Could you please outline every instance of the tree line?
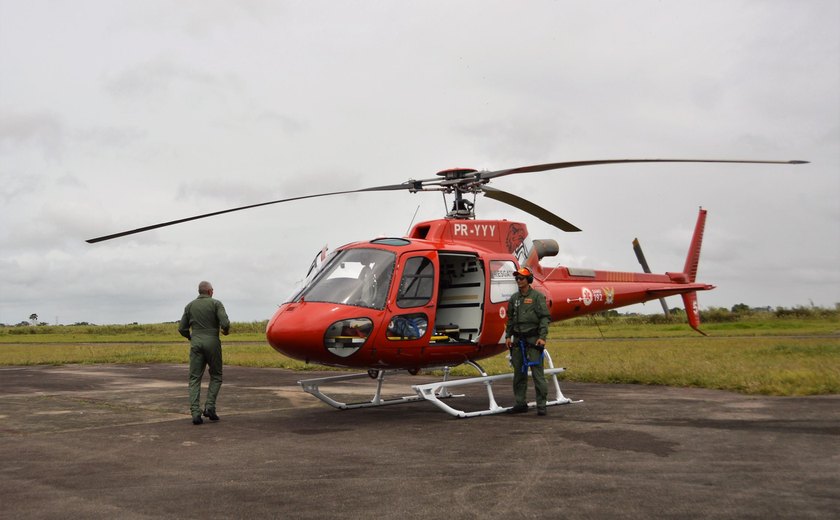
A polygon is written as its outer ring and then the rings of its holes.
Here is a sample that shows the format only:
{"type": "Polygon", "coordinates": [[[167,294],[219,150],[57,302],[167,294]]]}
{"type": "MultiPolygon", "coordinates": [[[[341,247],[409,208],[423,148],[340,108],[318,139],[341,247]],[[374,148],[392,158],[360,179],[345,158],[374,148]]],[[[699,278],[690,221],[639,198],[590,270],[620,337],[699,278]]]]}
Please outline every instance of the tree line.
{"type": "MultiPolygon", "coordinates": [[[[752,318],[780,318],[817,319],[840,319],[840,303],[835,304],[834,309],[812,305],[808,306],[782,307],[751,307],[743,303],[739,303],[730,308],[720,307],[709,307],[700,311],[702,321],[709,323],[732,322],[752,318]]],[[[605,318],[615,318],[624,317],[633,318],[646,323],[662,323],[685,319],[685,312],[683,308],[676,307],[669,309],[670,315],[666,316],[662,313],[656,314],[622,313],[617,310],[610,310],[597,314],[605,318]]],[[[46,322],[38,321],[38,315],[34,313],[27,319],[14,324],[0,323],[0,327],[36,327],[49,326],[46,322]]],[[[71,326],[96,326],[96,324],[86,321],[74,322],[71,326]]],[[[137,321],[126,325],[138,325],[137,321]]]]}

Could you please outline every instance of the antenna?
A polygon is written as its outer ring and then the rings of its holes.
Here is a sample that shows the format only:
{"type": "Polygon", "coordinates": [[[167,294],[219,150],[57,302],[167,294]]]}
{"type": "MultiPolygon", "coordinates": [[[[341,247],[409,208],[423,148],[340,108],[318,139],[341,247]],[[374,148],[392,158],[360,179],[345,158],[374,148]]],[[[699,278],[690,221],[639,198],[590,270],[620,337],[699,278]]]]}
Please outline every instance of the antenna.
{"type": "Polygon", "coordinates": [[[406,232],[406,236],[410,233],[412,226],[420,207],[420,203],[418,205],[411,220],[407,230],[406,232]]]}

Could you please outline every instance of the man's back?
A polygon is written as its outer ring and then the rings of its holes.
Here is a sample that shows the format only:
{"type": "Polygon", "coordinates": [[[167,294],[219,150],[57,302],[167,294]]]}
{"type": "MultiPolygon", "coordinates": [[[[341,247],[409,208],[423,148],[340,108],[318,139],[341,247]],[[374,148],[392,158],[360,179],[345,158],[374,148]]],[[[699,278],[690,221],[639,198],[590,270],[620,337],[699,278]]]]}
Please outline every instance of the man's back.
{"type": "Polygon", "coordinates": [[[179,332],[186,337],[190,332],[194,335],[211,335],[218,336],[220,327],[223,330],[228,330],[230,326],[229,320],[223,305],[220,301],[206,295],[198,295],[200,296],[186,305],[184,314],[179,325],[179,332]]]}

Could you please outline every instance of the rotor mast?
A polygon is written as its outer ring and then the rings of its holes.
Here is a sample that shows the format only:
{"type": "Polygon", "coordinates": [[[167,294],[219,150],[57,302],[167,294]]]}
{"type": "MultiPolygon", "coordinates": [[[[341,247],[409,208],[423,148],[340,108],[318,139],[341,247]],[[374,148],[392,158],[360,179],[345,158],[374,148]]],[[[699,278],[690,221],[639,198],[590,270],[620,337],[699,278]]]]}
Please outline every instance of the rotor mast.
{"type": "Polygon", "coordinates": [[[444,200],[446,200],[446,194],[451,192],[454,193],[454,200],[451,208],[448,212],[446,218],[465,220],[475,219],[474,203],[468,200],[463,197],[464,193],[469,192],[475,194],[479,189],[479,185],[486,183],[480,180],[478,170],[467,168],[454,168],[441,171],[436,174],[445,178],[439,183],[443,190],[444,200]]]}

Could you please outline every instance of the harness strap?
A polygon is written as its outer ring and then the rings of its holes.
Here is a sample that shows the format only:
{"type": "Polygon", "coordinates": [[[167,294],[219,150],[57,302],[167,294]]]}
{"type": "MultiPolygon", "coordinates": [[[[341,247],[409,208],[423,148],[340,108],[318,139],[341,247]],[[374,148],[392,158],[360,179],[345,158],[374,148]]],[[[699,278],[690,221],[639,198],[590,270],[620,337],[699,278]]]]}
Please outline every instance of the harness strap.
{"type": "Polygon", "coordinates": [[[519,337],[518,342],[522,356],[522,365],[520,371],[523,374],[527,374],[529,367],[534,366],[539,366],[543,363],[545,355],[545,349],[541,350],[539,359],[534,361],[529,361],[527,355],[527,350],[528,346],[527,342],[523,339],[519,337]]]}

